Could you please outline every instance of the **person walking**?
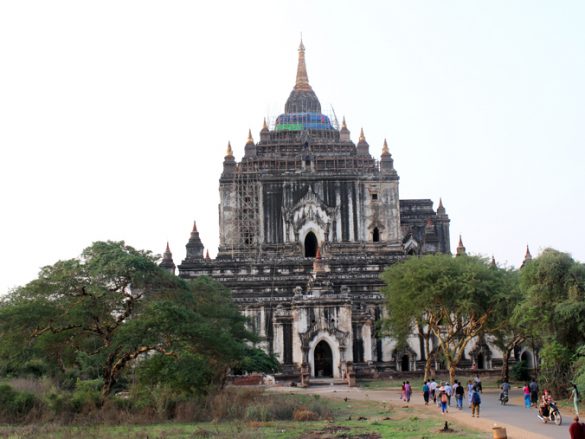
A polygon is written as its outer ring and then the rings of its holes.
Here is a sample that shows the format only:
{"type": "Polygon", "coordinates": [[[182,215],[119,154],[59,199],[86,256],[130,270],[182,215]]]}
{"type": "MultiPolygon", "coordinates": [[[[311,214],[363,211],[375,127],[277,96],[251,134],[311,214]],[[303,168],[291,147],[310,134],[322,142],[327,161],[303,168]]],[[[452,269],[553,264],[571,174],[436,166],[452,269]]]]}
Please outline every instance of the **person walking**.
{"type": "Polygon", "coordinates": [[[448,403],[448,397],[446,392],[442,386],[443,391],[442,389],[439,394],[440,400],[440,404],[442,415],[445,415],[445,413],[448,413],[447,405],[448,403]]]}
{"type": "Polygon", "coordinates": [[[458,410],[462,410],[462,407],[464,395],[464,388],[462,384],[461,383],[457,383],[458,385],[455,390],[455,394],[457,406],[458,410]]]}
{"type": "Polygon", "coordinates": [[[432,397],[434,405],[437,401],[436,398],[436,394],[437,384],[435,380],[436,379],[432,379],[429,385],[430,391],[430,396],[432,397]]]}
{"type": "Polygon", "coordinates": [[[579,422],[579,416],[576,415],[573,419],[574,422],[570,425],[569,429],[570,437],[572,439],[585,439],[585,426],[584,424],[579,422]]]}
{"type": "Polygon", "coordinates": [[[470,409],[472,406],[472,400],[473,388],[474,386],[472,380],[469,380],[467,385],[468,393],[468,403],[470,409]]]}
{"type": "Polygon", "coordinates": [[[527,382],[523,388],[524,402],[525,408],[530,408],[531,406],[531,393],[530,388],[528,383],[527,382]]]}
{"type": "Polygon", "coordinates": [[[478,390],[475,386],[472,392],[473,392],[472,397],[472,417],[473,417],[477,414],[478,419],[480,415],[480,410],[481,398],[478,390]]]}
{"type": "Polygon", "coordinates": [[[409,381],[406,381],[405,386],[405,392],[406,402],[410,402],[411,395],[412,393],[412,389],[410,384],[409,381]]]}
{"type": "Polygon", "coordinates": [[[572,383],[571,394],[573,401],[575,413],[578,418],[579,414],[579,405],[581,398],[580,399],[580,394],[578,388],[576,384],[572,383]]]}
{"type": "Polygon", "coordinates": [[[423,396],[424,402],[425,400],[425,405],[427,405],[428,407],[429,401],[430,389],[428,383],[428,381],[425,381],[422,388],[423,396]]]}
{"type": "Polygon", "coordinates": [[[405,388],[406,382],[403,381],[401,388],[401,394],[400,398],[402,401],[406,401],[405,390],[405,388]]]}
{"type": "Polygon", "coordinates": [[[450,408],[451,404],[452,388],[452,387],[450,383],[448,381],[445,385],[445,391],[447,395],[448,401],[448,405],[450,408]]]}
{"type": "Polygon", "coordinates": [[[533,377],[529,385],[531,394],[531,406],[537,407],[538,406],[539,390],[538,384],[536,382],[534,378],[533,377]]]}

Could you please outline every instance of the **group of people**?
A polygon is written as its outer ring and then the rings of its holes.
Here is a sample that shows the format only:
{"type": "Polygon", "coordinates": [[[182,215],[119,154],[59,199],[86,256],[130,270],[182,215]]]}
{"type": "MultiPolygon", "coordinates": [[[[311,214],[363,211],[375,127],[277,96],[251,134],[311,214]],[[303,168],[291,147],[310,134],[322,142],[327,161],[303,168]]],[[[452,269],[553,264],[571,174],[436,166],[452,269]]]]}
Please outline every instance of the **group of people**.
{"type": "MultiPolygon", "coordinates": [[[[448,409],[451,405],[451,400],[454,395],[458,411],[463,409],[463,402],[465,395],[465,386],[456,379],[452,385],[448,382],[437,383],[434,379],[423,382],[422,391],[425,405],[429,405],[430,401],[439,406],[443,415],[448,412],[448,409]]],[[[472,409],[472,417],[479,417],[481,400],[481,382],[477,376],[477,381],[469,380],[467,386],[467,395],[469,407],[472,409]]]]}

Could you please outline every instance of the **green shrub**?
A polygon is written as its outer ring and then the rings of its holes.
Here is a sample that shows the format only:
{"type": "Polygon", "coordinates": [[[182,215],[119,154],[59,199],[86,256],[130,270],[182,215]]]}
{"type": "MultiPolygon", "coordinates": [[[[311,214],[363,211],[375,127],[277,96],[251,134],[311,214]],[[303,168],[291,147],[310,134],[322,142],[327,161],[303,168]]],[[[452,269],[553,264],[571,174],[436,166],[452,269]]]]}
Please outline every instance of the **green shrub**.
{"type": "Polygon", "coordinates": [[[101,405],[101,390],[103,383],[103,379],[95,379],[93,380],[78,380],[71,396],[71,407],[76,412],[87,412],[93,410],[101,405]]]}
{"type": "Polygon", "coordinates": [[[530,372],[525,361],[517,361],[511,369],[511,374],[512,378],[516,381],[527,382],[530,380],[530,372]]]}
{"type": "Polygon", "coordinates": [[[48,369],[48,365],[44,360],[33,358],[24,363],[21,369],[21,373],[27,376],[31,376],[39,378],[47,373],[48,369]]]}
{"type": "Polygon", "coordinates": [[[8,385],[2,384],[0,387],[0,418],[8,422],[19,421],[29,413],[38,402],[38,400],[31,394],[27,392],[18,392],[8,385]]]}

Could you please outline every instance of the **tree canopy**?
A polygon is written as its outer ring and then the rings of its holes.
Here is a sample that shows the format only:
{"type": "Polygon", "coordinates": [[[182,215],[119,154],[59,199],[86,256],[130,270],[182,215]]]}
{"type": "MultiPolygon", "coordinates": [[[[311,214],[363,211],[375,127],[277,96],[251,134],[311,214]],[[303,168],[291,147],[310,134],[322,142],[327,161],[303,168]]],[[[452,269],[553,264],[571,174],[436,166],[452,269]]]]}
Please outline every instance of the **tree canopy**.
{"type": "Polygon", "coordinates": [[[541,379],[558,393],[565,393],[570,380],[576,376],[585,386],[585,370],[583,358],[585,351],[585,264],[575,261],[569,254],[547,248],[538,257],[529,262],[520,271],[520,286],[526,298],[518,309],[515,317],[530,335],[535,345],[540,347],[539,355],[542,362],[541,379]]]}
{"type": "Polygon", "coordinates": [[[17,371],[25,362],[41,362],[44,369],[56,376],[72,370],[84,378],[99,378],[103,380],[102,397],[109,395],[130,365],[137,365],[138,376],[193,392],[204,391],[208,385],[221,384],[229,368],[240,365],[248,355],[263,355],[247,344],[256,339],[245,327],[246,321],[232,302],[230,292],[208,277],[188,282],[174,276],[157,266],[155,256],[148,252],[136,250],[122,242],[97,242],[84,250],[81,257],[60,262],[42,269],[37,279],[11,293],[0,304],[0,363],[5,371],[17,371]]]}
{"type": "Polygon", "coordinates": [[[438,254],[419,257],[412,257],[391,266],[383,273],[382,277],[386,284],[384,291],[388,308],[387,329],[401,340],[412,333],[413,325],[417,322],[427,325],[437,339],[453,381],[456,368],[464,353],[465,348],[470,341],[485,331],[493,321],[495,310],[506,300],[507,274],[506,270],[491,266],[485,259],[472,256],[453,257],[449,255],[438,254]]]}

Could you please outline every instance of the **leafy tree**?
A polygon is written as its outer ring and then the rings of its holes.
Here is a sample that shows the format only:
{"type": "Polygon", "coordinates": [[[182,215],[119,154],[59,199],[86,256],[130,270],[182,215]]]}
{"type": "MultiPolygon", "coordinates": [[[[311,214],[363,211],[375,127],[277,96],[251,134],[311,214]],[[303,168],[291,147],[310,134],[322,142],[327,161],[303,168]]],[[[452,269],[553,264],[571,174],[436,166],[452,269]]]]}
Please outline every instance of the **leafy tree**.
{"type": "Polygon", "coordinates": [[[490,328],[495,307],[506,295],[506,271],[489,265],[484,259],[472,256],[452,257],[448,255],[438,254],[425,256],[418,258],[410,258],[389,267],[382,276],[386,284],[384,291],[389,312],[388,327],[396,329],[398,334],[410,334],[413,324],[422,319],[436,337],[449,370],[450,378],[454,382],[456,368],[463,356],[466,347],[470,341],[490,328]]]}
{"type": "Polygon", "coordinates": [[[585,264],[575,261],[569,254],[548,248],[522,268],[520,274],[520,286],[525,297],[518,310],[518,318],[537,345],[542,346],[540,351],[542,360],[541,377],[549,386],[565,393],[572,375],[564,373],[574,369],[577,378],[581,377],[579,366],[582,362],[579,354],[585,347],[585,264]]]}
{"type": "Polygon", "coordinates": [[[538,333],[543,341],[554,340],[573,350],[585,343],[585,264],[574,261],[570,255],[553,249],[545,249],[541,254],[521,269],[520,285],[526,297],[520,311],[524,318],[524,322],[534,333],[538,333]]]}
{"type": "Polygon", "coordinates": [[[5,299],[0,307],[0,362],[11,364],[30,358],[45,358],[53,371],[78,370],[78,375],[86,379],[99,378],[103,379],[102,398],[107,397],[115,387],[125,371],[140,358],[146,364],[157,362],[165,366],[161,379],[174,383],[189,383],[188,390],[200,390],[213,383],[221,384],[229,368],[240,361],[247,349],[246,342],[255,338],[245,329],[245,319],[233,304],[229,291],[210,279],[200,278],[192,282],[185,282],[158,267],[154,256],[148,252],[136,250],[122,242],[97,242],[84,250],[80,258],[63,261],[42,269],[39,278],[16,290],[5,299]],[[196,368],[198,372],[190,382],[182,375],[196,368]]]}
{"type": "Polygon", "coordinates": [[[517,270],[504,270],[504,275],[506,295],[502,295],[501,300],[496,301],[493,314],[493,320],[491,325],[490,334],[492,337],[492,342],[502,351],[503,361],[501,372],[501,381],[509,381],[509,360],[513,350],[526,339],[528,334],[518,315],[518,310],[521,305],[524,298],[522,291],[519,287],[519,278],[517,270]]]}

